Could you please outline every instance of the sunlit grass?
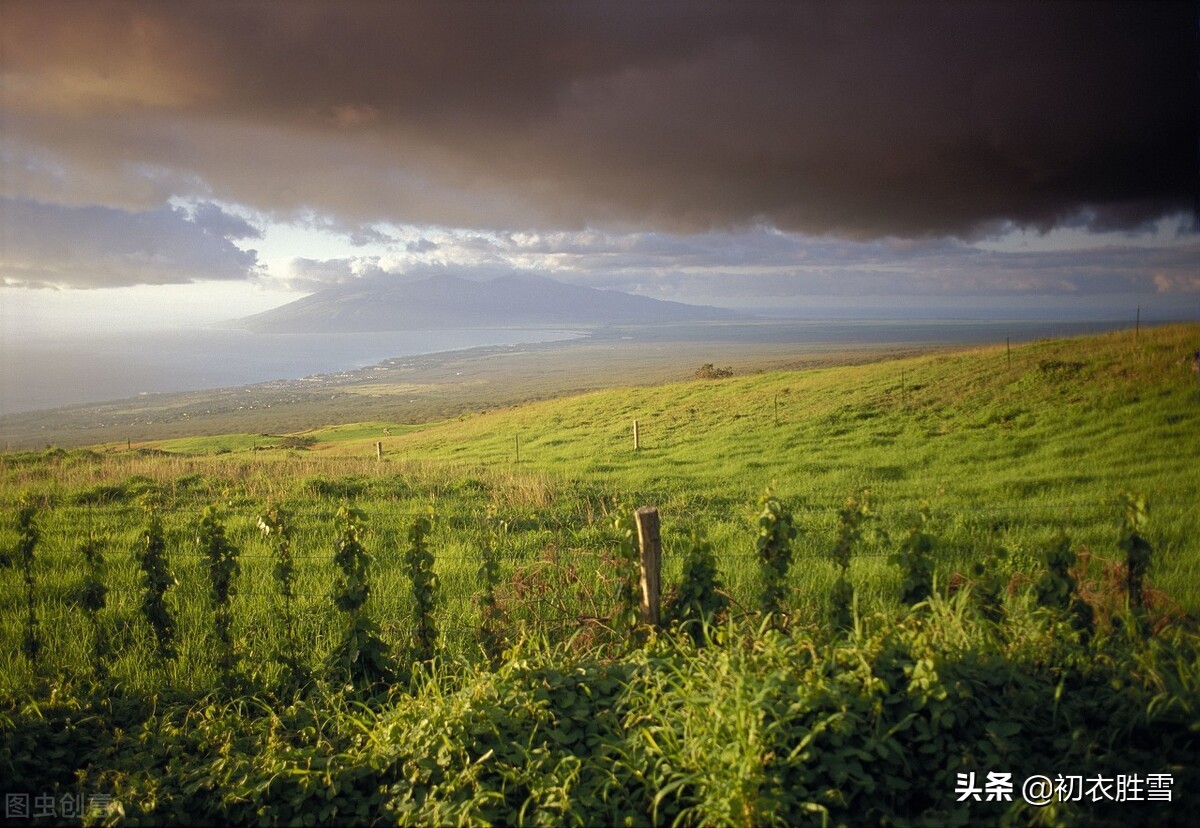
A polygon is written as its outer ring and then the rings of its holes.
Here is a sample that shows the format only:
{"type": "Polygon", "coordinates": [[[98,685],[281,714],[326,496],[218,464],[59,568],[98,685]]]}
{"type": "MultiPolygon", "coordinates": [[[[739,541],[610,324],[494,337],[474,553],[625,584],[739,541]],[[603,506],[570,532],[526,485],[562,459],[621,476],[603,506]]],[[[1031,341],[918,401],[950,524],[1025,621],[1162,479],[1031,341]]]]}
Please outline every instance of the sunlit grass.
{"type": "MultiPolygon", "coordinates": [[[[282,502],[301,514],[295,552],[302,557],[313,659],[319,661],[329,633],[321,617],[329,589],[333,512],[348,496],[367,512],[378,579],[371,604],[390,631],[403,638],[409,599],[395,560],[414,515],[439,515],[432,537],[450,641],[469,647],[476,611],[471,599],[488,514],[510,521],[505,578],[520,570],[549,590],[565,573],[578,578],[600,566],[613,518],[646,503],[661,508],[668,586],[678,575],[678,547],[694,527],[709,535],[735,606],[751,607],[758,576],[752,553],[757,500],[768,485],[794,511],[800,531],[791,603],[802,616],[820,618],[836,573],[829,556],[841,500],[866,488],[876,516],[850,570],[864,610],[894,606],[899,574],[887,561],[920,501],[930,501],[939,579],[944,583],[982,557],[1003,549],[1015,568],[1036,569],[1040,554],[1060,530],[1100,557],[1116,558],[1117,497],[1122,490],[1140,491],[1150,498],[1156,554],[1151,581],[1189,612],[1200,608],[1194,570],[1200,558],[1192,500],[1200,480],[1200,404],[1187,356],[1200,336],[1200,326],[1173,326],[1144,332],[1037,343],[1012,349],[988,348],[881,363],[597,392],[418,426],[382,421],[331,427],[290,435],[226,435],[123,447],[3,457],[4,500],[26,493],[44,501],[37,587],[47,603],[47,630],[67,640],[56,659],[75,664],[85,650],[70,633],[68,595],[79,573],[77,546],[89,533],[104,542],[113,566],[113,623],[135,631],[136,574],[130,560],[143,517],[137,503],[150,490],[164,500],[181,586],[175,598],[188,629],[204,633],[204,589],[191,526],[208,503],[224,509],[232,537],[246,556],[235,607],[252,653],[274,647],[268,551],[253,525],[267,502],[282,502]],[[633,450],[632,420],[638,420],[641,449],[633,450]]],[[[6,638],[13,636],[16,572],[0,571],[6,638]]],[[[601,614],[574,595],[556,613],[601,614]]],[[[207,668],[198,669],[187,682],[203,684],[207,668]]]]}
{"type": "MultiPolygon", "coordinates": [[[[23,573],[14,560],[0,569],[0,765],[16,789],[110,791],[133,819],[249,823],[384,814],[402,824],[466,820],[757,825],[772,819],[858,823],[1027,819],[1018,808],[957,805],[953,793],[956,771],[1175,773],[1180,801],[1190,794],[1199,685],[1193,620],[1146,639],[1130,617],[1085,639],[1034,601],[1030,588],[1060,530],[1076,550],[1118,560],[1119,493],[1141,491],[1151,502],[1152,586],[1193,616],[1200,608],[1196,520],[1200,402],[1188,359],[1200,337],[1197,324],[1019,347],[982,349],[878,363],[598,392],[414,426],[382,420],[279,435],[244,434],[0,456],[0,502],[9,513],[22,497],[36,506],[39,537],[33,568],[38,662],[21,655],[27,619],[23,573]],[[372,697],[329,685],[326,663],[343,637],[344,620],[333,604],[338,508],[348,502],[365,512],[371,593],[364,607],[406,672],[416,605],[403,561],[410,526],[431,514],[439,659],[372,697]],[[712,544],[730,610],[708,649],[668,634],[630,635],[615,623],[617,519],[648,503],[661,509],[666,596],[679,586],[689,532],[701,530],[712,544]],[[799,531],[784,603],[788,634],[775,634],[754,611],[763,581],[754,549],[760,497],[768,485],[793,513],[799,531]],[[178,659],[155,660],[136,559],[149,501],[159,504],[174,584],[166,599],[178,625],[178,659]],[[222,673],[198,522],[206,506],[215,505],[240,561],[231,600],[238,686],[222,673]],[[300,666],[317,679],[298,697],[279,658],[286,648],[272,546],[256,522],[271,502],[290,512],[300,666]],[[932,599],[911,612],[899,604],[901,572],[891,560],[919,503],[929,500],[936,586],[932,599]],[[867,489],[873,514],[849,561],[855,625],[845,634],[830,626],[838,506],[867,489]],[[481,649],[480,565],[485,544],[497,551],[505,656],[492,662],[481,649]],[[109,600],[98,616],[105,655],[95,664],[93,628],[75,596],[85,573],[81,542],[100,542],[109,600]],[[1001,585],[999,621],[986,621],[974,568],[981,561],[1001,585]],[[632,421],[638,419],[641,449],[633,450],[632,421]]],[[[1041,812],[1051,822],[1088,824],[1095,811],[1067,804],[1041,812]]],[[[0,523],[0,553],[16,547],[16,528],[0,523]]]]}

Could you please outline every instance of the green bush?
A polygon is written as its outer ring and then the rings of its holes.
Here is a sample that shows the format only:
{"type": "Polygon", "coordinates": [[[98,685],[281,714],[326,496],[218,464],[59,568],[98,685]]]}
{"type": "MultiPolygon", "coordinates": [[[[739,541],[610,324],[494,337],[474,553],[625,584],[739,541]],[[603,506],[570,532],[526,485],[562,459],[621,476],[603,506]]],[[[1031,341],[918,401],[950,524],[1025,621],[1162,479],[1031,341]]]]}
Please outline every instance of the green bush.
{"type": "Polygon", "coordinates": [[[676,625],[692,637],[693,641],[698,645],[708,640],[711,627],[719,621],[729,604],[728,598],[722,591],[724,586],[718,575],[717,565],[712,546],[697,530],[690,537],[684,558],[681,584],[664,609],[662,618],[670,625],[676,625]]]}
{"type": "Polygon", "coordinates": [[[734,373],[731,367],[720,368],[716,368],[713,363],[706,363],[696,370],[694,377],[695,379],[704,380],[725,379],[733,376],[734,373]]]}

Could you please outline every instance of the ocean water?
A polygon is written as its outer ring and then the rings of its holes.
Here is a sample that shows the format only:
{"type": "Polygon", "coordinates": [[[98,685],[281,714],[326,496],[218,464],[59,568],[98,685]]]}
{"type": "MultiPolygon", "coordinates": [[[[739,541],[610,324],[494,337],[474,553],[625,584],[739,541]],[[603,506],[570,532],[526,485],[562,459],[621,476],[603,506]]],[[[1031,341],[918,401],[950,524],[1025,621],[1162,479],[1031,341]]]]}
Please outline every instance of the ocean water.
{"type": "MultiPolygon", "coordinates": [[[[584,335],[566,330],[482,329],[340,334],[266,334],[215,328],[194,328],[150,333],[79,334],[68,336],[0,336],[0,415],[129,398],[137,395],[231,387],[369,367],[387,359],[478,347],[569,340],[584,335]]],[[[889,320],[773,320],[732,323],[674,325],[625,329],[600,334],[662,347],[671,342],[773,343],[794,349],[795,353],[861,344],[903,347],[1019,342],[1045,337],[1073,336],[1130,326],[1115,321],[889,320]]]]}
{"type": "Polygon", "coordinates": [[[291,379],[370,366],[390,358],[494,345],[509,345],[570,339],[578,335],[568,331],[489,329],[340,334],[264,334],[222,329],[197,328],[155,332],[9,337],[0,340],[0,415],[127,398],[147,394],[231,387],[273,380],[291,379]]]}

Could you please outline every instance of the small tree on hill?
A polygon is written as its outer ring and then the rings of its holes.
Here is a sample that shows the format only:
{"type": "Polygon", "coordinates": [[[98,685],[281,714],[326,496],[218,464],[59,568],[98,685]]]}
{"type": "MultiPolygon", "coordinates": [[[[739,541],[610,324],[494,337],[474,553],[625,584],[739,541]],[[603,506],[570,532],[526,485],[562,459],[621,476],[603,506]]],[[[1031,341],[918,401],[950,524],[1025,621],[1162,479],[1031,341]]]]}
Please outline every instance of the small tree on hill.
{"type": "Polygon", "coordinates": [[[716,368],[713,363],[706,363],[696,370],[694,377],[697,379],[705,380],[729,378],[733,376],[733,371],[731,367],[720,368],[716,368]]]}

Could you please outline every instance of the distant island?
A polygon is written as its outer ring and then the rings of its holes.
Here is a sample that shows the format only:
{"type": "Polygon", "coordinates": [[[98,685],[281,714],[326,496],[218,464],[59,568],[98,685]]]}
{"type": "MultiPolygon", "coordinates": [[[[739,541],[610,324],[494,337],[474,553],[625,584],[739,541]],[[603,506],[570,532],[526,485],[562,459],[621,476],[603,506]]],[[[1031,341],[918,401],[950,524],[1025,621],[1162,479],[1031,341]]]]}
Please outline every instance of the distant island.
{"type": "Polygon", "coordinates": [[[487,281],[473,281],[445,273],[416,281],[401,281],[383,276],[365,277],[355,283],[328,288],[280,307],[238,320],[237,326],[261,333],[342,333],[548,325],[645,324],[744,320],[746,316],[732,310],[666,301],[621,292],[570,285],[539,275],[517,272],[487,281]]]}

